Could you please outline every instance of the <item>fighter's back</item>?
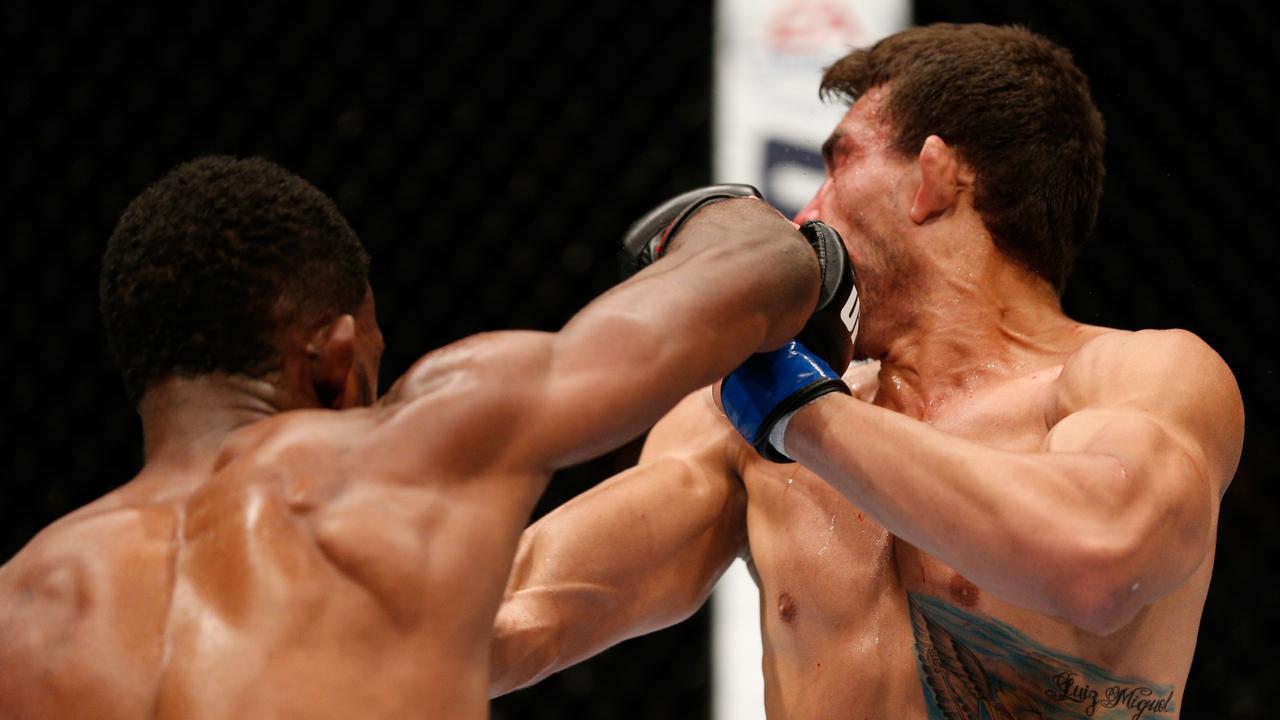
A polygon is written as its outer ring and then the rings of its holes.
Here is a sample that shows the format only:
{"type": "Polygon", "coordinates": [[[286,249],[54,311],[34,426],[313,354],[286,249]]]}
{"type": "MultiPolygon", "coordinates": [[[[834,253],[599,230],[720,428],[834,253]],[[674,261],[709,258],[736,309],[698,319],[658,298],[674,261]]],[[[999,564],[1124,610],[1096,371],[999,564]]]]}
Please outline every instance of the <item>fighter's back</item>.
{"type": "Polygon", "coordinates": [[[0,718],[165,718],[484,717],[488,626],[500,595],[504,553],[484,550],[514,543],[519,524],[487,522],[476,513],[501,512],[501,505],[464,502],[485,479],[455,484],[445,477],[408,486],[382,481],[386,465],[369,456],[375,411],[291,413],[253,424],[230,435],[219,452],[176,472],[150,467],[132,483],[47,528],[0,571],[0,718]]]}
{"type": "Polygon", "coordinates": [[[732,197],[685,215],[679,229],[658,218],[638,225],[636,248],[662,241],[661,267],[641,270],[579,311],[557,332],[508,331],[471,336],[422,357],[375,403],[382,346],[364,249],[331,200],[303,180],[266,161],[211,157],[180,165],[129,204],[103,254],[102,312],[112,350],[142,420],[146,468],[126,486],[49,527],[0,570],[0,718],[47,718],[484,718],[487,714],[490,633],[519,536],[552,472],[615,448],[650,426],[686,394],[721,377],[754,352],[779,346],[804,326],[822,284],[823,260],[796,227],[758,199],[732,197]]]}
{"type": "Polygon", "coordinates": [[[163,662],[166,616],[173,587],[173,560],[176,555],[176,512],[164,506],[119,508],[96,510],[92,505],[46,529],[0,570],[0,718],[7,720],[50,717],[151,717],[154,706],[154,691],[163,662]]]}

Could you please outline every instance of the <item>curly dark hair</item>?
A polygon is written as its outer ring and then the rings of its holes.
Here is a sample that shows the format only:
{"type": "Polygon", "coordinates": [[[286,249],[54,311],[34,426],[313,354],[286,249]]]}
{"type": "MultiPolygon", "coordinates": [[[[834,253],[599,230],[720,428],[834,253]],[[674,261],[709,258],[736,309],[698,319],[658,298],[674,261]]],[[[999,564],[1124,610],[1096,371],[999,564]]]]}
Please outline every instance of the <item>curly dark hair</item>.
{"type": "Polygon", "coordinates": [[[358,308],[368,290],[369,256],[331,199],[305,180],[264,159],[209,156],[179,165],[130,203],[113,231],[104,254],[100,279],[100,305],[109,347],[135,404],[149,385],[165,378],[223,372],[257,377],[279,367],[282,357],[279,342],[282,330],[302,324],[319,325],[358,308]]]}
{"type": "Polygon", "coordinates": [[[908,29],[847,55],[825,70],[820,95],[852,102],[875,86],[888,88],[887,110],[895,132],[894,145],[898,152],[915,157],[928,136],[936,134],[955,149],[976,173],[974,203],[998,248],[1053,284],[1061,293],[1080,248],[1094,231],[1103,186],[1105,130],[1102,117],[1091,98],[1088,81],[1067,50],[1024,28],[1012,26],[938,24],[908,29]]]}

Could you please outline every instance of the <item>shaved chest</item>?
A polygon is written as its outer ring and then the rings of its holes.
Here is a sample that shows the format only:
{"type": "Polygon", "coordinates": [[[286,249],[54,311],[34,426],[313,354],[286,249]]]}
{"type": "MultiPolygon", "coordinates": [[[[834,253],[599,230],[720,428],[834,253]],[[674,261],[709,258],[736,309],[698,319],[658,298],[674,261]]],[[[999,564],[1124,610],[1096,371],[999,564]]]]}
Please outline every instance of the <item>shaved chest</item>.
{"type": "Polygon", "coordinates": [[[920,419],[942,432],[967,439],[989,447],[1013,451],[1030,452],[1040,448],[1054,421],[1054,383],[1061,371],[1061,365],[996,384],[975,392],[957,391],[943,398],[920,419]]]}
{"type": "MultiPolygon", "coordinates": [[[[901,698],[899,708],[918,705],[920,696],[908,592],[924,592],[973,612],[983,612],[987,600],[977,587],[942,562],[901,541],[807,469],[797,465],[775,465],[756,458],[742,470],[749,497],[748,526],[751,553],[762,595],[762,621],[775,697],[801,706],[820,663],[839,681],[821,692],[839,695],[842,687],[868,687],[876,698],[901,698]]],[[[1049,431],[1052,385],[1060,368],[1052,368],[973,393],[955,397],[937,407],[927,421],[939,430],[987,445],[1017,451],[1036,451],[1049,431]]],[[[870,697],[848,701],[870,708],[876,702],[870,697]]],[[[903,448],[902,462],[911,462],[911,448],[903,448]]]]}
{"type": "MultiPolygon", "coordinates": [[[[805,468],[797,464],[776,465],[761,461],[754,464],[744,478],[749,493],[748,526],[751,555],[763,585],[777,585],[779,592],[807,596],[810,601],[829,594],[832,608],[847,606],[851,595],[872,591],[892,575],[892,538],[883,528],[805,468]]],[[[794,620],[798,613],[784,611],[788,603],[783,599],[784,620],[794,620]]]]}
{"type": "Polygon", "coordinates": [[[909,615],[894,559],[895,540],[885,529],[800,465],[774,465],[760,460],[743,475],[749,492],[748,527],[751,556],[760,590],[766,696],[769,717],[792,718],[830,717],[833,708],[856,708],[868,717],[918,717],[918,713],[897,714],[904,708],[920,706],[920,695],[915,677],[909,615]]]}
{"type": "MultiPolygon", "coordinates": [[[[937,430],[990,447],[1016,452],[1035,452],[1041,448],[1053,422],[1053,384],[1061,370],[1061,365],[998,384],[982,391],[944,402],[930,417],[923,419],[937,430]]],[[[985,603],[980,589],[944,563],[899,540],[895,545],[894,561],[907,591],[927,593],[967,609],[974,609],[985,603]]],[[[903,455],[909,459],[909,448],[903,455]]]]}
{"type": "MultiPolygon", "coordinates": [[[[748,523],[752,556],[763,585],[788,586],[777,591],[795,598],[794,587],[820,605],[830,605],[833,613],[856,612],[850,598],[876,603],[884,594],[927,583],[932,590],[970,606],[979,598],[975,588],[941,564],[892,537],[885,529],[807,469],[799,465],[777,465],[755,458],[744,469],[743,476],[749,495],[748,523]]],[[[926,421],[936,429],[992,447],[1016,451],[1036,451],[1049,431],[1052,385],[1060,369],[1056,367],[1002,383],[978,393],[948,399],[926,421]]],[[[785,598],[765,598],[766,606],[790,607],[785,598]]],[[[902,448],[903,463],[911,462],[911,448],[902,448]]],[[[799,616],[798,608],[783,615],[799,616]]]]}

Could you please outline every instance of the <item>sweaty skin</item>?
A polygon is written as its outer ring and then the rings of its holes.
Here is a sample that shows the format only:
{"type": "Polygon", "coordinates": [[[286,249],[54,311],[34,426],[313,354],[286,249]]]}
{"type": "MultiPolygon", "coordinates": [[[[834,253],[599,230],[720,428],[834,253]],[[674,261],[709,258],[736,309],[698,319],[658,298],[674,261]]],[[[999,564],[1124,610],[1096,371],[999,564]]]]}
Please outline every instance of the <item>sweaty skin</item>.
{"type": "Polygon", "coordinates": [[[759,348],[776,347],[799,328],[816,301],[818,276],[813,253],[793,226],[757,200],[734,200],[706,208],[685,226],[668,256],[590,304],[557,333],[511,332],[478,335],[424,356],[379,402],[364,407],[382,346],[371,303],[321,329],[305,353],[289,354],[281,376],[172,378],[149,387],[141,406],[147,443],[145,468],[129,483],[48,527],[0,569],[0,718],[232,720],[246,718],[485,718],[488,714],[489,637],[519,535],[553,470],[607,450],[635,436],[691,390],[713,380],[759,348]],[[340,412],[297,400],[297,373],[331,373],[337,367],[340,412]]]}
{"type": "MultiPolygon", "coordinates": [[[[938,670],[922,667],[932,646],[913,633],[912,597],[944,603],[963,613],[961,626],[1000,625],[1015,630],[993,644],[999,652],[982,654],[991,642],[979,632],[956,639],[985,662],[984,674],[1034,698],[1038,715],[1000,715],[989,709],[989,717],[1133,717],[1134,710],[1099,708],[1090,714],[1047,714],[1046,701],[1065,712],[1082,704],[1069,699],[1053,702],[1049,694],[1098,667],[1128,684],[1095,682],[1092,688],[1173,689],[1170,709],[1179,707],[1212,568],[1213,534],[1202,535],[1189,576],[1104,636],[1060,618],[1026,609],[983,590],[944,561],[891,534],[865,511],[801,464],[779,465],[762,460],[729,429],[706,391],[687,398],[653,429],[638,467],[603,484],[532,525],[522,542],[495,637],[494,694],[528,684],[619,641],[679,621],[700,607],[719,575],[737,554],[745,557],[760,588],[767,710],[771,720],[858,717],[927,718],[923,685],[959,664],[932,658],[938,670]]],[[[1073,378],[1063,378],[1063,364],[1086,357],[1096,346],[1133,337],[1081,325],[1068,335],[1069,345],[944,405],[927,418],[932,430],[991,448],[1039,454],[1053,429],[1047,425],[1073,378]]],[[[930,517],[949,533],[954,522],[969,522],[982,533],[992,532],[983,517],[967,518],[952,505],[942,503],[930,517]]],[[[1051,565],[1043,575],[1070,586],[1075,569],[1048,559],[1032,544],[1012,548],[1051,565]]],[[[1229,474],[1220,464],[1209,477],[1203,506],[1216,522],[1216,501],[1229,474]]],[[[871,365],[851,370],[850,383],[864,385],[871,365]]],[[[1180,561],[1171,547],[1157,562],[1175,565],[1180,561]]],[[[891,393],[882,393],[874,405],[894,409],[891,393]]],[[[906,444],[885,449],[901,460],[906,444]]],[[[1177,718],[1175,711],[1149,717],[1177,718]]]]}
{"type": "Polygon", "coordinates": [[[797,220],[822,219],[840,230],[859,269],[865,310],[858,350],[876,359],[845,374],[857,397],[832,394],[799,410],[787,425],[786,449],[800,464],[765,462],[729,428],[707,391],[692,394],[654,427],[638,465],[542,518],[524,534],[495,629],[493,694],[521,687],[622,640],[679,621],[698,609],[729,562],[743,556],[760,589],[766,706],[770,720],[861,719],[1177,718],[1212,569],[1219,501],[1236,470],[1244,425],[1239,391],[1223,360],[1194,335],[1178,330],[1129,332],[1085,325],[1064,316],[1053,288],[995,250],[971,204],[971,173],[939,137],[930,136],[917,159],[891,153],[878,90],[854,103],[825,146],[828,179],[797,220]]]}

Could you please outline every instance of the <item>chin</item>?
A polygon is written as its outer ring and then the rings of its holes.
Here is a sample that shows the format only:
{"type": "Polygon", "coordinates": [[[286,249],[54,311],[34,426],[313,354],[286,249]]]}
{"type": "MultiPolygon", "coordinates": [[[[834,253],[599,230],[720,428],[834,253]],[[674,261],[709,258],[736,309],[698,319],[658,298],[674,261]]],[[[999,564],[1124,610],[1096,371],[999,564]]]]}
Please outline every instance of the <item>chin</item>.
{"type": "Polygon", "coordinates": [[[853,362],[860,362],[877,361],[882,360],[886,353],[883,351],[869,351],[863,347],[855,347],[853,358],[853,362]]]}
{"type": "Polygon", "coordinates": [[[887,354],[887,347],[875,333],[866,332],[867,328],[863,325],[854,345],[853,359],[858,361],[881,360],[887,354]]]}

